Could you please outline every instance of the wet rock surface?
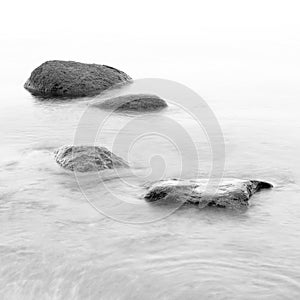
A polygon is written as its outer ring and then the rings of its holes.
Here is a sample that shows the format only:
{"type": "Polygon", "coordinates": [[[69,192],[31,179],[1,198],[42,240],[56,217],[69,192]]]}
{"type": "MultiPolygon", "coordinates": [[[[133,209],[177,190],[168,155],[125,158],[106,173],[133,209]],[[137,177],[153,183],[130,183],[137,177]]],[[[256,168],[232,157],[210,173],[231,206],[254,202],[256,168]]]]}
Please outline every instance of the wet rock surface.
{"type": "Polygon", "coordinates": [[[60,98],[71,98],[89,96],[98,94],[107,89],[119,84],[123,84],[132,80],[128,75],[121,71],[110,66],[93,64],[88,64],[71,61],[54,60],[45,62],[34,70],[29,78],[24,85],[25,88],[34,95],[47,98],[51,98],[55,97],[60,98]]]}
{"type": "Polygon", "coordinates": [[[136,111],[143,112],[159,110],[163,108],[167,107],[167,102],[156,95],[148,94],[129,94],[131,95],[126,95],[108,99],[100,103],[96,103],[92,106],[98,107],[104,109],[118,111],[136,111]]]}
{"type": "Polygon", "coordinates": [[[55,159],[58,164],[65,169],[72,171],[83,172],[102,171],[100,170],[119,168],[127,168],[128,166],[127,162],[121,158],[111,152],[105,147],[91,146],[63,146],[55,151],[55,159]]]}
{"type": "Polygon", "coordinates": [[[148,191],[144,196],[145,200],[152,202],[166,203],[176,201],[183,203],[188,203],[196,205],[200,207],[210,206],[236,208],[247,207],[249,204],[249,200],[252,195],[262,189],[267,189],[272,188],[271,184],[266,182],[254,180],[248,180],[234,179],[228,178],[230,179],[222,179],[218,187],[217,188],[207,189],[208,179],[201,179],[179,180],[173,179],[164,181],[160,181],[148,187],[148,191]]]}

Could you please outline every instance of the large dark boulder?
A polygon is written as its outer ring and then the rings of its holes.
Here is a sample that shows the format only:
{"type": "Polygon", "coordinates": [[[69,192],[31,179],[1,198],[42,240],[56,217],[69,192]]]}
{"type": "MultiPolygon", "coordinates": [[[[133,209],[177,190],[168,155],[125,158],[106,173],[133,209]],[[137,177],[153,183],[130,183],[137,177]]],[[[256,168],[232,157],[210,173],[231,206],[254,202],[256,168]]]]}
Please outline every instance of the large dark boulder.
{"type": "Polygon", "coordinates": [[[155,95],[149,94],[131,94],[108,99],[102,102],[93,104],[93,106],[99,107],[99,108],[117,111],[138,111],[138,112],[159,110],[163,108],[168,107],[166,101],[155,95]]]}
{"type": "Polygon", "coordinates": [[[126,161],[111,152],[105,147],[91,146],[63,146],[55,151],[55,156],[56,162],[64,168],[71,171],[84,172],[99,171],[107,169],[119,168],[123,167],[124,168],[129,167],[126,161]]]}
{"type": "Polygon", "coordinates": [[[249,206],[249,200],[252,195],[262,189],[272,188],[271,184],[266,182],[254,180],[226,179],[222,179],[219,185],[216,189],[207,189],[207,179],[181,180],[171,179],[173,180],[160,181],[148,187],[148,191],[144,197],[147,201],[151,202],[156,201],[164,204],[176,201],[183,203],[191,203],[200,207],[211,206],[221,207],[238,208],[249,206]]]}
{"type": "Polygon", "coordinates": [[[44,97],[56,97],[61,98],[68,97],[72,98],[77,97],[89,96],[98,94],[107,89],[119,84],[123,84],[132,80],[127,74],[117,69],[105,65],[89,64],[82,63],[71,61],[66,61],[55,60],[51,61],[48,61],[39,66],[32,72],[30,77],[23,86],[34,95],[44,97]]]}

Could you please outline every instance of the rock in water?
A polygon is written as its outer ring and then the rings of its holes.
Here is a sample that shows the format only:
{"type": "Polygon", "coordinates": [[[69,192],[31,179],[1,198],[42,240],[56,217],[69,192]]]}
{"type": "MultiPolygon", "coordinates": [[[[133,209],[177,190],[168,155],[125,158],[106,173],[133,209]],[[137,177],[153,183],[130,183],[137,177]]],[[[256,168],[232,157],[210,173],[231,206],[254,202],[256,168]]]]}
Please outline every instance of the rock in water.
{"type": "Polygon", "coordinates": [[[55,156],[56,162],[64,168],[71,171],[84,172],[99,171],[107,169],[119,168],[124,167],[125,169],[129,165],[121,158],[111,152],[105,147],[91,146],[63,146],[55,151],[55,156]]]}
{"type": "Polygon", "coordinates": [[[48,61],[39,66],[32,72],[30,77],[25,84],[24,87],[34,95],[44,97],[56,97],[61,98],[68,97],[72,98],[77,97],[89,96],[98,94],[107,89],[119,84],[125,83],[132,80],[127,74],[117,69],[105,65],[89,64],[82,63],[71,61],[66,61],[54,60],[52,61],[48,61]]]}
{"type": "Polygon", "coordinates": [[[126,95],[108,99],[103,102],[92,105],[100,108],[118,111],[152,111],[161,109],[167,107],[166,101],[155,95],[149,94],[129,94],[131,95],[126,95]]]}
{"type": "Polygon", "coordinates": [[[148,188],[148,191],[144,197],[148,202],[156,201],[160,201],[160,203],[167,203],[170,201],[178,201],[184,203],[189,203],[197,205],[200,207],[211,206],[221,207],[238,208],[248,206],[250,197],[255,193],[262,189],[272,188],[270,183],[254,180],[226,179],[222,179],[218,187],[211,192],[206,191],[208,181],[207,179],[181,180],[171,179],[173,180],[159,181],[148,188]]]}

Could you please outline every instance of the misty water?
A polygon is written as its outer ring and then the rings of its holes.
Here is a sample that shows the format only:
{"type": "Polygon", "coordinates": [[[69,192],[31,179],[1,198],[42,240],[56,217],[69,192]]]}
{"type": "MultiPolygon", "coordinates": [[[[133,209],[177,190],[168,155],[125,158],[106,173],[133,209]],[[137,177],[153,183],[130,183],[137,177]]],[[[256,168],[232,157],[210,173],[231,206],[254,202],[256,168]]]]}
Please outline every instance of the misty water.
{"type": "MultiPolygon", "coordinates": [[[[157,77],[180,81],[204,98],[205,102],[194,102],[187,110],[185,98],[173,93],[176,99],[166,98],[169,108],[150,114],[109,113],[89,105],[105,98],[122,94],[155,91],[155,87],[142,85],[137,82],[125,87],[109,91],[99,96],[68,101],[42,101],[31,96],[22,86],[32,70],[45,60],[53,58],[74,59],[65,52],[59,57],[59,50],[48,41],[43,46],[37,41],[19,43],[6,42],[5,54],[12,53],[11,60],[3,60],[1,69],[0,136],[0,295],[2,299],[197,299],[296,299],[300,292],[300,164],[299,151],[300,147],[299,88],[292,76],[281,84],[274,76],[271,61],[262,66],[264,72],[255,71],[255,62],[244,60],[249,73],[238,72],[239,60],[231,61],[233,73],[220,75],[213,81],[213,70],[192,52],[187,68],[195,70],[198,64],[210,70],[205,82],[205,75],[192,71],[183,77],[168,63],[171,71],[159,70],[160,61],[150,60],[142,67],[150,71],[142,73],[138,63],[123,57],[114,58],[105,52],[107,61],[95,50],[88,54],[87,47],[76,53],[76,60],[108,64],[121,69],[133,77],[154,77],[157,68],[157,77]],[[176,208],[154,206],[144,201],[145,183],[158,179],[175,177],[190,178],[197,176],[206,177],[210,176],[212,155],[209,139],[201,127],[188,115],[191,111],[204,117],[211,108],[223,132],[219,140],[225,139],[224,177],[264,180],[273,183],[274,189],[258,193],[251,198],[249,209],[241,211],[187,206],[176,208]],[[108,171],[98,174],[75,175],[64,170],[55,163],[53,152],[56,148],[73,142],[105,146],[131,163],[131,170],[108,171]],[[273,80],[263,81],[264,76],[271,78],[273,73],[273,80]],[[19,47],[25,47],[26,57],[19,47]],[[44,56],[34,57],[40,51],[44,56]],[[105,126],[98,131],[104,119],[105,126]],[[222,76],[225,84],[220,84],[222,76]]],[[[214,54],[207,49],[206,60],[211,61],[214,54]]]]}

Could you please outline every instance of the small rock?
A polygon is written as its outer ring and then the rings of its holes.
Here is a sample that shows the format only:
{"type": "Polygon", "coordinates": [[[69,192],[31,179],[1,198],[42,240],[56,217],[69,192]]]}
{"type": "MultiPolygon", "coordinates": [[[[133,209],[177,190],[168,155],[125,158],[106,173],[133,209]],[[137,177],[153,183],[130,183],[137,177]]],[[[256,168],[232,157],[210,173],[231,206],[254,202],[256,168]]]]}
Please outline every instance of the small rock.
{"type": "Polygon", "coordinates": [[[121,158],[111,152],[105,147],[91,146],[63,146],[55,151],[55,156],[56,162],[64,168],[71,171],[84,172],[99,171],[107,169],[119,168],[124,167],[125,169],[129,165],[121,158]]]}
{"type": "Polygon", "coordinates": [[[254,180],[226,179],[222,179],[217,189],[212,192],[206,191],[208,180],[206,179],[200,179],[180,180],[172,179],[155,183],[148,188],[148,191],[144,197],[148,202],[161,201],[160,203],[167,203],[170,201],[178,201],[184,203],[190,203],[201,207],[210,206],[236,208],[245,207],[249,205],[249,200],[252,195],[262,189],[273,188],[270,183],[254,180]]]}
{"type": "Polygon", "coordinates": [[[149,94],[129,94],[131,95],[126,95],[108,99],[103,102],[92,105],[100,108],[118,111],[152,111],[161,109],[167,107],[166,101],[155,95],[149,94]]]}
{"type": "Polygon", "coordinates": [[[107,89],[119,84],[123,84],[132,80],[127,74],[117,69],[105,65],[89,64],[82,63],[71,61],[66,61],[54,60],[45,62],[34,70],[29,78],[24,85],[25,88],[34,95],[44,97],[71,98],[89,96],[98,94],[107,89]]]}

